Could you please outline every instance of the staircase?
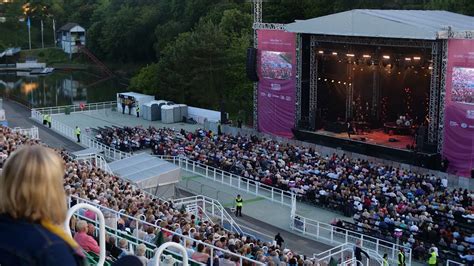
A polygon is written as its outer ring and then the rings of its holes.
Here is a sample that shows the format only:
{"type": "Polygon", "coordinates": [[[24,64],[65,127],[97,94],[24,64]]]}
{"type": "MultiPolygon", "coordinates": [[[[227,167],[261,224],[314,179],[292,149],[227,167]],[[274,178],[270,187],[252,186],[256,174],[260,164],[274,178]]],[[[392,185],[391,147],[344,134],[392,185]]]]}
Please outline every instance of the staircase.
{"type": "Polygon", "coordinates": [[[98,83],[111,78],[115,76],[114,75],[112,71],[90,51],[84,46],[80,45],[82,46],[78,46],[78,51],[83,54],[87,56],[92,62],[94,62],[101,71],[106,74],[106,75],[107,76],[100,80],[95,82],[88,86],[92,86],[98,83]]]}

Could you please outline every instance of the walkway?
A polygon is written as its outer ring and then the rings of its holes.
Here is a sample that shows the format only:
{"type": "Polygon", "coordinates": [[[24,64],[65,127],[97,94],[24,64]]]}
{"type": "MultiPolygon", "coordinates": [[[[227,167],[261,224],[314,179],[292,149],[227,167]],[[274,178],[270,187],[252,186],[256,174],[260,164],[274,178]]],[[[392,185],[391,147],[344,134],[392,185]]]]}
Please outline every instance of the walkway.
{"type": "Polygon", "coordinates": [[[48,129],[43,125],[36,122],[30,119],[30,110],[26,107],[18,103],[4,98],[3,101],[3,108],[5,111],[9,127],[13,127],[30,128],[34,126],[38,127],[41,141],[45,143],[51,147],[58,148],[63,148],[67,150],[72,152],[84,149],[83,147],[53,131],[48,129]]]}
{"type": "Polygon", "coordinates": [[[179,130],[182,128],[188,131],[194,131],[202,126],[198,124],[175,123],[173,124],[164,124],[159,121],[150,121],[130,115],[117,112],[110,109],[104,109],[102,110],[88,112],[72,113],[68,115],[63,114],[53,115],[52,118],[70,127],[74,128],[75,126],[79,126],[85,132],[85,128],[97,128],[107,126],[112,127],[110,126],[122,127],[126,126],[130,127],[141,126],[146,127],[153,126],[157,128],[165,127],[172,128],[179,130]]]}

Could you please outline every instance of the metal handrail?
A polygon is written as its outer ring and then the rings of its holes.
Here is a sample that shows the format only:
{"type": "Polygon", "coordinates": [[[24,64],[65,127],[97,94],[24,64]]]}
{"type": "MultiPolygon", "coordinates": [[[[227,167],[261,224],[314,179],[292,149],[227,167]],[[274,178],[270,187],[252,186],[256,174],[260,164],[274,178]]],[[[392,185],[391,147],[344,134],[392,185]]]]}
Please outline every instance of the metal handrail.
{"type": "MultiPolygon", "coordinates": [[[[231,227],[231,231],[239,233],[246,234],[245,233],[220,203],[220,202],[209,197],[202,195],[198,195],[194,196],[189,197],[172,200],[173,205],[185,205],[191,203],[196,203],[198,207],[202,209],[204,213],[210,213],[214,217],[219,217],[221,221],[221,225],[223,227],[224,219],[228,221],[231,227]],[[209,208],[206,208],[206,203],[211,204],[211,209],[209,212],[209,208]],[[199,201],[203,203],[203,207],[198,205],[199,201]],[[217,216],[215,212],[217,208],[218,214],[221,213],[217,216]]],[[[254,238],[256,236],[248,235],[254,238]]]]}
{"type": "MultiPolygon", "coordinates": [[[[297,231],[318,240],[323,240],[328,241],[331,243],[344,245],[345,244],[359,240],[361,243],[361,247],[371,250],[374,250],[376,254],[379,254],[379,257],[375,257],[380,259],[380,253],[387,253],[391,262],[396,262],[397,260],[398,251],[401,246],[397,244],[374,237],[340,227],[314,220],[298,215],[298,217],[291,217],[290,228],[295,231],[297,231]],[[309,228],[313,228],[314,230],[310,232],[309,228]],[[297,220],[301,224],[295,224],[297,220]]],[[[407,264],[411,265],[412,250],[409,248],[404,248],[407,260],[407,264]]]]}
{"type": "Polygon", "coordinates": [[[176,243],[172,242],[168,242],[163,244],[158,248],[158,249],[155,256],[156,260],[155,261],[155,266],[159,266],[159,259],[166,248],[171,247],[179,249],[181,251],[183,258],[183,266],[188,266],[188,255],[186,249],[182,246],[176,243]]]}
{"type": "MultiPolygon", "coordinates": [[[[174,235],[178,235],[182,239],[200,243],[211,249],[211,258],[216,251],[229,254],[232,256],[235,256],[239,258],[240,264],[241,266],[243,261],[247,261],[255,265],[265,265],[264,263],[248,258],[239,254],[234,253],[228,250],[220,248],[202,241],[197,241],[190,237],[185,235],[179,234],[173,231],[148,222],[139,220],[139,219],[134,217],[127,214],[121,213],[112,209],[96,204],[88,200],[72,195],[71,194],[70,199],[74,199],[78,202],[84,202],[91,205],[101,209],[105,212],[110,213],[115,215],[117,219],[120,217],[125,217],[130,220],[138,224],[141,223],[144,225],[150,226],[158,230],[169,233],[174,235]]],[[[211,266],[213,266],[213,260],[211,260],[211,266]]],[[[71,200],[69,200],[70,205],[71,200]]]]}
{"type": "Polygon", "coordinates": [[[67,233],[72,237],[70,226],[70,221],[75,212],[80,209],[88,209],[96,213],[96,214],[99,219],[99,246],[100,250],[99,259],[97,265],[101,266],[104,265],[106,256],[105,235],[105,219],[103,213],[96,207],[90,204],[83,203],[79,203],[69,208],[64,225],[67,233]]]}
{"type": "Polygon", "coordinates": [[[460,262],[451,260],[447,260],[446,262],[446,266],[465,266],[465,264],[460,262]]]}
{"type": "Polygon", "coordinates": [[[108,101],[106,102],[88,103],[83,105],[79,104],[70,105],[58,106],[46,107],[36,108],[32,109],[35,110],[41,113],[52,114],[56,114],[65,113],[67,109],[68,111],[72,113],[77,112],[86,112],[104,109],[107,109],[118,106],[116,101],[108,101]]]}
{"type": "Polygon", "coordinates": [[[12,132],[14,133],[18,133],[22,135],[25,135],[32,139],[39,139],[39,132],[37,127],[28,128],[24,129],[26,128],[14,127],[16,128],[12,128],[12,132]]]}

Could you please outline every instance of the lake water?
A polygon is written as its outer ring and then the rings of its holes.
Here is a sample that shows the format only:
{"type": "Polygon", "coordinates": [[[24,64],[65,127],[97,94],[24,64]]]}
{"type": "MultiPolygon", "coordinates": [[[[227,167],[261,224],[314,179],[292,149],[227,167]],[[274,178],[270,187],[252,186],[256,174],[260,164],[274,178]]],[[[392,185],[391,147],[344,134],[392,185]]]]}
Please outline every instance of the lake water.
{"type": "Polygon", "coordinates": [[[84,103],[89,103],[116,100],[116,92],[123,92],[127,87],[120,84],[114,79],[99,82],[102,78],[94,74],[82,71],[73,71],[69,72],[63,71],[57,71],[45,76],[28,76],[24,73],[10,72],[12,73],[0,73],[0,91],[2,95],[10,97],[19,101],[27,103],[33,107],[57,106],[84,103]]]}

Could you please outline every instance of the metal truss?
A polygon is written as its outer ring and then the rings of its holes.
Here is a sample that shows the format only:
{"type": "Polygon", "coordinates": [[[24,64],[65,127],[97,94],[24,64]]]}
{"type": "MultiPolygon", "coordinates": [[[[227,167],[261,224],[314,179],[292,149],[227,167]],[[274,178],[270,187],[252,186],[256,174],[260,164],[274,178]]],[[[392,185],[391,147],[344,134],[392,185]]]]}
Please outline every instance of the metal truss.
{"type": "Polygon", "coordinates": [[[253,25],[253,29],[256,30],[260,29],[277,30],[286,30],[286,25],[284,24],[273,23],[269,23],[255,22],[253,25]]]}
{"type": "Polygon", "coordinates": [[[432,48],[431,47],[433,41],[429,40],[396,39],[378,38],[359,37],[349,36],[339,36],[317,35],[311,35],[315,36],[318,42],[338,43],[358,45],[374,45],[381,46],[404,47],[432,48]]]}
{"type": "Polygon", "coordinates": [[[441,74],[440,85],[439,105],[438,126],[438,153],[442,153],[443,146],[444,140],[444,116],[445,106],[446,84],[447,67],[448,59],[448,40],[442,40],[441,65],[441,69],[440,76],[441,74]]]}
{"type": "Polygon", "coordinates": [[[262,8],[263,0],[253,0],[254,18],[254,24],[257,23],[261,23],[262,21],[262,8]]]}
{"type": "Polygon", "coordinates": [[[447,27],[449,28],[447,30],[438,32],[437,37],[439,39],[474,39],[474,32],[473,30],[461,31],[456,32],[452,31],[451,27],[447,27]]]}
{"type": "MultiPolygon", "coordinates": [[[[258,38],[257,29],[256,25],[262,22],[262,4],[263,0],[253,0],[254,20],[253,26],[254,32],[253,31],[254,36],[253,37],[254,41],[253,45],[257,50],[258,46],[258,38]]],[[[258,82],[254,82],[253,85],[253,128],[258,131],[258,82]]]]}
{"type": "Polygon", "coordinates": [[[296,72],[297,70],[296,77],[296,92],[295,115],[296,113],[295,122],[295,126],[298,125],[298,124],[301,119],[301,90],[302,68],[302,34],[297,33],[296,38],[297,45],[296,54],[296,72]]]}
{"type": "Polygon", "coordinates": [[[436,143],[437,139],[438,133],[439,112],[438,112],[440,104],[439,100],[440,96],[439,89],[439,67],[441,55],[440,42],[433,42],[432,47],[432,61],[431,80],[430,84],[429,105],[428,116],[429,120],[428,133],[428,143],[432,144],[436,143]]]}
{"type": "Polygon", "coordinates": [[[316,36],[311,34],[310,41],[310,73],[309,96],[309,120],[311,127],[315,127],[315,123],[317,106],[317,90],[318,62],[316,56],[315,45],[316,47],[316,36]]]}
{"type": "Polygon", "coordinates": [[[373,73],[373,80],[372,95],[371,112],[371,116],[377,118],[379,117],[379,112],[380,94],[379,81],[380,77],[379,72],[379,68],[376,68],[374,72],[373,73]]]}

